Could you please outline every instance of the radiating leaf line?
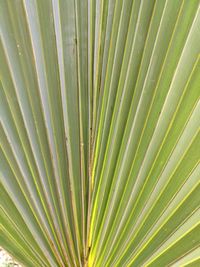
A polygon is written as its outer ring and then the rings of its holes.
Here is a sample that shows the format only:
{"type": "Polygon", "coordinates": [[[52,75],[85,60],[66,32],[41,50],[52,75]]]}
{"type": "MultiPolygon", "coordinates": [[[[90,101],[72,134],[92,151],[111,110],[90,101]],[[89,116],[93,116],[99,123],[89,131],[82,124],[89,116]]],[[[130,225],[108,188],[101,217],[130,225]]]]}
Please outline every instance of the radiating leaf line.
{"type": "MultiPolygon", "coordinates": [[[[53,129],[51,120],[50,115],[50,111],[47,94],[46,96],[44,93],[45,91],[40,88],[47,88],[47,82],[46,78],[45,67],[42,70],[42,66],[46,66],[45,65],[44,60],[40,53],[40,48],[36,42],[34,41],[36,36],[40,41],[40,37],[39,35],[35,35],[33,34],[37,34],[37,30],[36,25],[33,24],[31,18],[32,16],[37,15],[32,13],[35,8],[33,5],[32,8],[29,2],[28,4],[25,0],[25,2],[23,2],[25,11],[26,12],[27,22],[29,29],[30,38],[32,43],[33,53],[35,62],[37,77],[38,78],[39,92],[41,100],[43,110],[45,125],[50,152],[50,157],[52,161],[52,165],[55,177],[57,177],[55,181],[59,182],[58,168],[56,156],[56,148],[54,147],[53,132],[50,130],[53,129]]],[[[57,191],[59,195],[59,199],[62,199],[60,189],[61,191],[61,186],[57,185],[57,191]]]]}
{"type": "Polygon", "coordinates": [[[188,1],[108,0],[59,0],[19,0],[17,1],[0,1],[0,183],[0,245],[18,260],[23,266],[42,267],[72,266],[76,267],[167,266],[198,266],[200,261],[199,255],[200,235],[199,213],[200,173],[200,129],[199,52],[200,31],[199,0],[188,1]]]}
{"type": "MultiPolygon", "coordinates": [[[[130,262],[132,263],[136,263],[134,262],[135,260],[140,254],[149,243],[154,237],[153,235],[150,240],[142,247],[142,250],[140,250],[136,253],[138,254],[135,254],[134,258],[130,258],[132,257],[130,255],[129,259],[127,259],[126,260],[128,263],[128,260],[132,261],[130,262]]],[[[182,205],[187,199],[187,198],[191,197],[191,191],[179,205],[179,209],[181,207],[181,203],[182,205]]],[[[195,191],[195,189],[197,190],[200,184],[198,184],[194,189],[195,191]]],[[[171,215],[171,217],[176,213],[176,209],[171,215]]],[[[161,229],[159,229],[155,232],[158,233],[158,231],[161,229]]],[[[181,225],[176,226],[178,227],[181,225]]],[[[181,224],[183,223],[182,221],[181,224]]]]}
{"type": "MultiPolygon", "coordinates": [[[[67,103],[66,98],[67,100],[66,89],[65,74],[64,59],[62,43],[63,43],[62,36],[61,22],[59,6],[55,1],[52,2],[53,6],[54,21],[56,36],[57,51],[59,67],[60,81],[61,91],[62,101],[63,117],[64,121],[65,137],[67,139],[65,143],[67,149],[66,149],[68,157],[69,175],[71,177],[70,180],[71,195],[70,195],[73,212],[74,213],[76,208],[75,207],[73,203],[74,203],[74,198],[73,193],[74,195],[74,189],[72,189],[74,186],[72,180],[73,175],[73,171],[71,153],[71,145],[68,140],[70,140],[69,127],[68,129],[69,122],[68,118],[69,114],[63,111],[67,111],[67,103]]],[[[77,252],[79,251],[78,248],[78,242],[77,245],[77,252]]],[[[80,261],[80,253],[79,255],[79,263],[80,261]]],[[[76,228],[78,227],[76,221],[76,228]]],[[[77,236],[77,230],[75,230],[76,234],[77,236]]]]}
{"type": "MultiPolygon", "coordinates": [[[[23,110],[22,107],[21,110],[23,110]]],[[[6,51],[6,50],[5,49],[5,51],[6,51]]],[[[19,103],[20,103],[20,102],[19,101],[19,103]]],[[[23,113],[22,112],[22,114],[23,114],[23,113]]],[[[28,130],[28,127],[27,128],[28,130]]],[[[45,187],[44,186],[44,188],[45,188],[45,187]]]]}
{"type": "Polygon", "coordinates": [[[200,251],[200,247],[198,246],[197,248],[188,253],[188,251],[186,254],[182,255],[182,257],[174,261],[171,266],[176,267],[181,265],[182,263],[182,266],[185,266],[190,262],[191,256],[193,260],[194,258],[194,261],[198,260],[198,255],[200,255],[199,253],[200,251]]]}
{"type": "MultiPolygon", "coordinates": [[[[133,241],[135,237],[146,221],[146,218],[148,217],[144,217],[142,221],[141,223],[141,221],[137,221],[137,223],[135,225],[136,228],[138,224],[139,224],[139,228],[138,229],[137,228],[135,229],[134,230],[134,234],[132,237],[130,234],[130,236],[133,241]],[[136,229],[137,229],[137,230],[136,232],[136,229]]],[[[147,215],[151,213],[149,212],[153,209],[156,202],[154,199],[152,203],[150,202],[148,200],[147,204],[151,203],[150,204],[152,205],[149,207],[148,206],[148,211],[146,215],[144,216],[149,216],[147,215]]],[[[161,191],[160,191],[158,196],[157,197],[157,203],[158,203],[160,195],[161,195],[165,188],[166,188],[167,184],[165,184],[164,189],[163,187],[161,191]]],[[[190,144],[190,145],[188,146],[186,151],[187,151],[190,148],[191,143],[192,145],[192,140],[190,144]]],[[[175,170],[174,168],[173,172],[170,177],[171,178],[173,177],[173,173],[174,173],[176,169],[175,170]]],[[[196,135],[197,137],[199,133],[199,129],[196,133],[196,135]]],[[[185,153],[186,156],[186,152],[181,156],[183,157],[182,158],[183,158],[185,153]]],[[[129,239],[128,237],[127,243],[129,242],[130,245],[129,239]]],[[[179,164],[181,163],[181,159],[179,160],[179,164]]],[[[160,188],[160,185],[159,187],[157,183],[157,188],[160,188]]],[[[176,168],[179,166],[177,164],[176,168]]],[[[169,178],[168,182],[168,184],[170,180],[169,178]]],[[[195,137],[194,135],[193,140],[195,137]]],[[[142,211],[141,214],[142,216],[142,211]]],[[[145,208],[147,208],[146,206],[145,208]]],[[[155,192],[155,189],[154,190],[155,192]]]]}
{"type": "MultiPolygon", "coordinates": [[[[140,142],[139,140],[138,145],[139,147],[140,142]]],[[[104,230],[106,230],[105,227],[104,225],[104,230]]],[[[146,122],[148,118],[148,114],[147,117],[146,122]]],[[[142,137],[142,133],[141,136],[140,141],[142,137]]],[[[104,217],[105,215],[107,213],[104,213],[104,217]]],[[[107,217],[107,221],[108,219],[110,217],[107,217]]],[[[114,202],[112,199],[112,203],[114,202]]],[[[137,150],[136,153],[134,154],[137,154],[137,150]]],[[[113,208],[109,209],[112,210],[112,209],[113,208]]],[[[151,105],[150,108],[151,110],[151,105]]],[[[102,223],[103,225],[103,220],[102,223]]],[[[156,42],[155,41],[155,43],[156,43],[156,42]]],[[[161,69],[162,69],[162,68],[161,67],[161,69]]],[[[152,101],[153,103],[153,100],[152,101]]],[[[150,111],[149,110],[149,112],[150,112],[150,111]]],[[[124,189],[124,191],[125,191],[125,190],[124,189]]],[[[111,205],[112,205],[113,204],[111,204],[111,205]]],[[[108,206],[107,205],[107,207],[108,207],[108,206]]]]}
{"type": "MultiPolygon", "coordinates": [[[[102,101],[102,105],[100,114],[99,123],[98,129],[101,129],[98,131],[97,129],[96,143],[94,152],[92,162],[93,163],[92,174],[92,180],[94,180],[94,174],[97,163],[97,160],[100,161],[98,154],[95,151],[98,151],[100,149],[102,141],[100,138],[103,130],[104,118],[107,107],[109,91],[108,88],[110,84],[110,80],[113,72],[112,63],[113,65],[116,57],[116,42],[119,42],[119,26],[123,18],[123,14],[125,7],[127,3],[119,1],[116,1],[115,7],[114,10],[113,24],[114,26],[111,33],[110,46],[108,53],[108,60],[105,79],[105,83],[103,92],[102,101]],[[123,12],[120,12],[121,7],[123,12]]],[[[95,185],[98,181],[96,177],[94,187],[94,191],[93,195],[96,195],[96,189],[98,185],[95,185]]],[[[91,222],[91,228],[92,226],[92,220],[91,222]]],[[[126,15],[127,17],[127,12],[126,15]]]]}
{"type": "MultiPolygon", "coordinates": [[[[178,231],[171,235],[167,241],[163,243],[163,246],[166,248],[160,252],[159,253],[159,248],[148,261],[148,262],[150,262],[145,264],[150,264],[156,260],[158,258],[164,254],[169,249],[180,240],[189,232],[191,231],[190,225],[192,224],[194,225],[196,221],[196,225],[198,225],[199,221],[199,209],[197,209],[185,223],[180,227],[178,231]],[[184,234],[179,234],[179,237],[178,234],[179,232],[183,233],[184,231],[184,234]],[[176,234],[176,239],[173,238],[176,234]],[[170,240],[173,242],[170,243],[170,240]],[[189,226],[189,231],[188,229],[189,226]],[[165,244],[168,243],[169,243],[169,244],[165,244]],[[174,240],[176,241],[172,241],[174,240]]],[[[162,244],[161,243],[160,250],[162,246],[162,244]]]]}
{"type": "MultiPolygon", "coordinates": [[[[104,158],[103,164],[102,171],[100,175],[101,175],[100,182],[102,179],[102,174],[105,167],[105,163],[106,155],[104,158]]],[[[98,198],[98,190],[97,192],[97,196],[95,195],[96,202],[97,204],[98,198]]],[[[107,156],[108,150],[108,146],[106,146],[105,156],[106,154],[107,156]]],[[[140,16],[140,15],[142,11],[142,4],[140,7],[140,12],[138,16],[140,16]]],[[[95,218],[95,205],[98,205],[96,204],[94,202],[94,210],[93,212],[95,218]]],[[[137,19],[137,24],[138,26],[138,24],[139,23],[137,19]]],[[[108,137],[108,141],[109,139],[111,137],[108,137]]],[[[136,32],[137,30],[137,26],[136,27],[136,32]]],[[[99,183],[99,187],[100,189],[100,185],[99,183]]],[[[100,206],[99,211],[101,207],[102,206],[100,206]]],[[[97,220],[98,222],[98,218],[97,216],[97,220]]],[[[110,151],[109,151],[110,153],[112,152],[110,151]]],[[[111,124],[112,126],[112,121],[111,124]]],[[[104,187],[105,189],[105,184],[104,187]]],[[[95,233],[95,229],[94,232],[95,233]]],[[[95,236],[95,234],[93,235],[95,236]]],[[[101,186],[102,188],[102,185],[101,186]]]]}
{"type": "Polygon", "coordinates": [[[26,246],[29,246],[32,251],[34,251],[34,252],[37,256],[39,261],[41,261],[43,265],[47,266],[47,263],[44,262],[44,258],[43,260],[40,255],[35,249],[32,245],[32,244],[28,242],[19,228],[15,223],[15,222],[12,221],[12,217],[11,219],[8,214],[7,214],[5,210],[1,209],[2,213],[3,214],[8,218],[9,222],[16,231],[20,237],[22,237],[24,242],[28,245],[26,246]]]}
{"type": "MultiPolygon", "coordinates": [[[[166,131],[166,136],[163,140],[163,144],[165,140],[170,129],[170,128],[169,126],[167,133],[166,131]]],[[[171,121],[171,126],[172,124],[172,123],[174,119],[173,118],[171,121]]],[[[135,208],[137,203],[138,200],[137,200],[135,204],[135,208]]],[[[161,151],[162,145],[161,143],[160,149],[161,151]]],[[[180,105],[177,105],[177,111],[179,106],[180,105]]],[[[176,113],[174,113],[174,118],[175,118],[176,113]]],[[[183,98],[184,94],[183,94],[181,99],[183,98]]],[[[152,165],[152,169],[153,167],[155,163],[152,165]]],[[[151,171],[150,169],[149,176],[151,172],[151,171]]],[[[132,210],[133,213],[134,209],[134,207],[132,210]]],[[[159,151],[158,154],[156,155],[159,155],[159,151]]],[[[155,161],[153,162],[156,162],[156,158],[155,161]]],[[[180,99],[180,104],[181,102],[181,101],[180,99]]],[[[131,214],[130,217],[131,219],[131,214]]],[[[139,199],[139,197],[137,198],[139,199]]],[[[144,185],[145,187],[145,184],[144,185]]],[[[141,192],[142,194],[142,191],[141,192]]],[[[122,223],[122,220],[121,221],[122,223]]],[[[128,222],[127,223],[128,225],[128,222]]],[[[118,241],[119,243],[119,240],[118,241]]]]}
{"type": "MultiPolygon", "coordinates": [[[[177,203],[179,204],[180,201],[185,197],[184,193],[187,195],[190,190],[198,185],[194,182],[196,182],[198,177],[199,165],[198,166],[194,172],[197,175],[193,175],[190,180],[190,175],[187,179],[185,183],[185,184],[182,185],[182,187],[172,199],[168,204],[166,208],[162,213],[155,223],[155,224],[149,232],[147,233],[146,234],[141,242],[141,244],[145,244],[146,241],[158,227],[159,226],[160,230],[163,226],[163,219],[165,219],[165,221],[169,219],[170,212],[174,211],[175,212],[177,208],[177,203]],[[188,185],[189,180],[191,183],[191,185],[188,185]],[[173,209],[176,208],[175,210],[173,209]],[[193,181],[192,179],[193,177],[193,181]]],[[[136,252],[137,248],[137,246],[135,250],[136,252]]],[[[140,243],[137,245],[140,246],[140,243]]]]}

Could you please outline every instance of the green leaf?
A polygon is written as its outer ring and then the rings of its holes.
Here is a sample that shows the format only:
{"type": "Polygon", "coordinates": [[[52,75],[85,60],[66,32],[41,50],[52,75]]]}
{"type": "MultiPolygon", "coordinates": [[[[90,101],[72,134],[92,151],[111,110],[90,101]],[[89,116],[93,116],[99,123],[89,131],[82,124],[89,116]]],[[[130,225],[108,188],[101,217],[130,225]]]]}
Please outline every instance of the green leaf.
{"type": "Polygon", "coordinates": [[[199,266],[200,262],[200,69],[200,9],[199,0],[188,1],[180,0],[101,0],[94,1],[82,0],[24,0],[8,1],[0,0],[0,210],[0,246],[4,248],[24,266],[45,267],[86,266],[90,267],[153,266],[199,266]]]}

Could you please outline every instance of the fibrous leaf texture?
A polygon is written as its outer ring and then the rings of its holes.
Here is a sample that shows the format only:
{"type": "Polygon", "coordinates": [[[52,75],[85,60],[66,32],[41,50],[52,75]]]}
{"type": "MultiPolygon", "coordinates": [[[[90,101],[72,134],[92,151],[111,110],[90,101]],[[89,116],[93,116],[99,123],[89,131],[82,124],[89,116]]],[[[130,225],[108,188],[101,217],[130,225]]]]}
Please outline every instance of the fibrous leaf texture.
{"type": "Polygon", "coordinates": [[[200,83],[200,0],[13,0],[0,0],[0,217],[0,244],[23,265],[27,267],[85,267],[200,266],[200,83]]]}

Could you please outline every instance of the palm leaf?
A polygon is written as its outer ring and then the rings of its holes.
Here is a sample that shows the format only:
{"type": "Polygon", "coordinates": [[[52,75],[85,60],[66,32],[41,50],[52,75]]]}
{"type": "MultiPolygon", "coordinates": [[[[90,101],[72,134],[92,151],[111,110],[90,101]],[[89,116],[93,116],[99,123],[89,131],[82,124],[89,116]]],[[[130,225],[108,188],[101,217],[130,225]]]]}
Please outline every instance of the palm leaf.
{"type": "Polygon", "coordinates": [[[199,266],[200,262],[200,126],[200,19],[199,0],[188,1],[176,0],[133,0],[99,0],[95,1],[65,0],[58,1],[52,0],[0,0],[1,45],[0,50],[0,207],[0,244],[22,264],[29,267],[68,266],[108,267],[135,266],[199,266]]]}

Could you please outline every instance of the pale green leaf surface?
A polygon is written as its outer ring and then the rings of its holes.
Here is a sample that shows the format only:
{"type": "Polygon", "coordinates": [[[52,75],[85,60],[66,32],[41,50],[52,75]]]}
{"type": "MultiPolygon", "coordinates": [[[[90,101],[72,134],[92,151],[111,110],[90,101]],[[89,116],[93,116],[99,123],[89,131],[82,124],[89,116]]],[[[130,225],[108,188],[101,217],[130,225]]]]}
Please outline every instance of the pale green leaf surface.
{"type": "Polygon", "coordinates": [[[28,267],[86,266],[90,267],[163,266],[200,266],[200,89],[200,17],[199,0],[123,0],[59,0],[0,0],[0,203],[0,244],[22,264],[28,267]]]}

